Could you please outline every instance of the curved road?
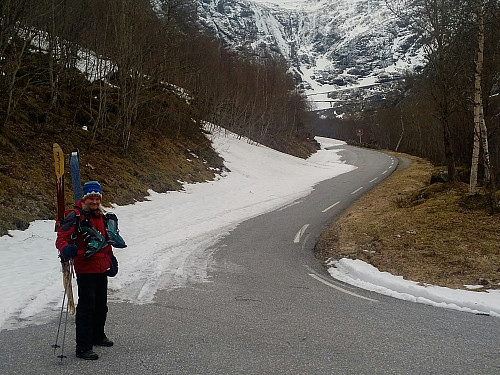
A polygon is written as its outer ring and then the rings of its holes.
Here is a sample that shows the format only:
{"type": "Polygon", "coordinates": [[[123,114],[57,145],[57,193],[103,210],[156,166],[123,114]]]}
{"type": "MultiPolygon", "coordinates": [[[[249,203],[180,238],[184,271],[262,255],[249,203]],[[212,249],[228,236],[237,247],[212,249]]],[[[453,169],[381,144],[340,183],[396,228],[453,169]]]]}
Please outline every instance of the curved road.
{"type": "Polygon", "coordinates": [[[500,321],[496,318],[452,311],[398,300],[355,288],[333,280],[313,256],[313,247],[323,228],[356,199],[396,169],[397,161],[381,153],[343,146],[345,161],[360,167],[354,171],[320,183],[310,195],[286,207],[244,222],[212,249],[213,256],[209,282],[158,293],[153,304],[141,306],[121,303],[111,305],[107,333],[116,342],[113,348],[96,348],[101,357],[98,361],[82,361],[74,358],[74,326],[68,327],[67,348],[68,358],[62,363],[52,355],[50,348],[56,329],[56,322],[36,327],[0,332],[2,346],[0,369],[2,374],[314,374],[500,374],[499,340],[500,336],[500,321]]]}

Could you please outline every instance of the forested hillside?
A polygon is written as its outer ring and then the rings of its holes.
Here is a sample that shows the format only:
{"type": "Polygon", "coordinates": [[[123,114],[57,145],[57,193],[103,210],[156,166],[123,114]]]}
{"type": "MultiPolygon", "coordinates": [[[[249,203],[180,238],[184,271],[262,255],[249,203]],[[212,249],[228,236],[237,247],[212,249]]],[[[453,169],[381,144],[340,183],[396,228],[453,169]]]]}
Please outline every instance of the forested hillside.
{"type": "MultiPolygon", "coordinates": [[[[50,0],[5,0],[1,2],[0,59],[0,234],[5,234],[7,229],[24,228],[34,219],[53,219],[55,215],[55,182],[52,151],[52,143],[59,143],[67,155],[75,148],[80,150],[83,180],[96,179],[103,183],[105,201],[123,204],[143,199],[149,188],[160,192],[181,188],[180,181],[190,182],[210,179],[223,168],[223,162],[213,149],[205,134],[204,123],[213,123],[281,151],[304,157],[315,151],[306,122],[308,103],[296,90],[283,62],[273,58],[238,55],[225,49],[216,39],[197,30],[195,9],[189,1],[158,1],[154,9],[148,0],[69,0],[58,2],[50,0]]],[[[67,204],[72,204],[68,189],[67,204]]],[[[65,183],[69,190],[69,177],[65,183]]]]}

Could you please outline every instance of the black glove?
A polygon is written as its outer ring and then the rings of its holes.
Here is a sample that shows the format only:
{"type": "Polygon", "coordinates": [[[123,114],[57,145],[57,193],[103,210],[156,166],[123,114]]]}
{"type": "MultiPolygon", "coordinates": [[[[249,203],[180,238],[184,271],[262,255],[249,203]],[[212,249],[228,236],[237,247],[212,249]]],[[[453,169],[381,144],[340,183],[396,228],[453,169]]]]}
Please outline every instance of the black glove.
{"type": "Polygon", "coordinates": [[[65,259],[69,259],[74,258],[77,254],[78,249],[76,245],[74,244],[67,244],[62,250],[62,257],[65,259]]]}
{"type": "Polygon", "coordinates": [[[118,263],[116,257],[113,255],[111,258],[111,264],[109,269],[105,271],[105,275],[109,277],[115,277],[118,272],[118,263]]]}

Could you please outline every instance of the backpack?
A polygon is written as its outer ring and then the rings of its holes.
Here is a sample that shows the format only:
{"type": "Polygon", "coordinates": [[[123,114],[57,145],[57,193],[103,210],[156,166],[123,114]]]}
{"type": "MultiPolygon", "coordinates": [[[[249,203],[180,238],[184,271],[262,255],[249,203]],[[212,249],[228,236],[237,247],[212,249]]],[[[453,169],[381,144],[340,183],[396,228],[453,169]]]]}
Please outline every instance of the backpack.
{"type": "Polygon", "coordinates": [[[109,244],[110,245],[117,248],[123,248],[127,247],[123,238],[119,235],[118,224],[118,220],[115,214],[111,213],[106,213],[103,217],[105,228],[105,237],[96,229],[93,226],[88,213],[76,205],[73,210],[65,210],[65,219],[60,225],[61,229],[65,231],[69,230],[74,224],[75,228],[71,240],[76,241],[76,236],[80,233],[87,245],[84,255],[85,258],[92,256],[105,246],[109,244]],[[83,219],[81,218],[83,214],[83,219]]]}

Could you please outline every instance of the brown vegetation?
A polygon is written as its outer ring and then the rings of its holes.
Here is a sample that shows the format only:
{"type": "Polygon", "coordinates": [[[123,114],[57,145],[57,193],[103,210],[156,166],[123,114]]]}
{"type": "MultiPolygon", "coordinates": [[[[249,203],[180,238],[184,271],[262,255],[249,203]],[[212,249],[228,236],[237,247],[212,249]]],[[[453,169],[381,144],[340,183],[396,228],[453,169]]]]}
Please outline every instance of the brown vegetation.
{"type": "Polygon", "coordinates": [[[413,163],[406,169],[399,169],[383,182],[361,198],[324,231],[316,247],[317,257],[326,263],[329,258],[338,259],[345,257],[363,260],[384,271],[418,282],[463,289],[465,285],[483,284],[487,288],[500,287],[500,219],[499,192],[493,195],[486,192],[472,196],[468,194],[467,183],[441,183],[429,184],[431,175],[435,169],[429,161],[406,155],[390,153],[402,157],[410,158],[413,163]]]}

